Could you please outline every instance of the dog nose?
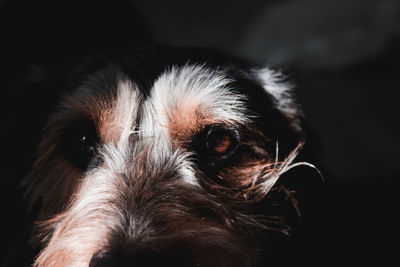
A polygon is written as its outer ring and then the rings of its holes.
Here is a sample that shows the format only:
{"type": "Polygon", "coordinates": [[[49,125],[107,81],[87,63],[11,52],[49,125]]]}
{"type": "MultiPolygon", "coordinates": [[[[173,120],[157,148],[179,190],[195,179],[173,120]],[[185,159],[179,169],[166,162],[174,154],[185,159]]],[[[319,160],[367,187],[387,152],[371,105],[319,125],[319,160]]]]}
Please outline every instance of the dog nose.
{"type": "Polygon", "coordinates": [[[188,255],[185,251],[172,250],[167,252],[141,252],[109,253],[102,251],[94,254],[90,262],[89,267],[155,267],[164,266],[185,267],[194,266],[189,259],[188,255]]]}

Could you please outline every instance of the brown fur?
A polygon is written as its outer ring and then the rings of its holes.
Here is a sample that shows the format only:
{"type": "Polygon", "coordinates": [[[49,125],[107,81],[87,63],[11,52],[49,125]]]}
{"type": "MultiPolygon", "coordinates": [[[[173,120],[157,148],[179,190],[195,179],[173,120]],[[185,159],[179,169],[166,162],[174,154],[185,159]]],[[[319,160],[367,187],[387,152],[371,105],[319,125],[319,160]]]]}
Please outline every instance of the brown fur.
{"type": "Polygon", "coordinates": [[[158,115],[154,108],[148,108],[148,115],[142,109],[145,104],[134,83],[122,80],[112,92],[81,88],[73,94],[65,97],[58,112],[50,120],[45,137],[39,147],[39,156],[31,173],[32,180],[25,195],[32,205],[41,200],[42,208],[38,216],[38,230],[31,243],[41,249],[34,266],[95,266],[107,260],[118,265],[130,260],[157,265],[168,263],[178,267],[203,266],[253,266],[256,262],[257,241],[254,235],[267,229],[277,229],[285,232],[287,228],[266,215],[260,204],[282,173],[289,169],[302,144],[295,148],[291,154],[281,157],[277,151],[268,151],[265,144],[267,140],[246,115],[246,110],[238,99],[239,108],[227,107],[225,113],[235,112],[231,119],[217,119],[201,104],[193,104],[183,97],[166,115],[168,125],[159,125],[154,129],[140,129],[139,124],[145,117],[149,122],[158,115]],[[221,167],[215,175],[208,176],[196,166],[190,146],[192,140],[210,125],[229,123],[230,128],[237,120],[235,127],[240,135],[238,152],[228,165],[221,167]],[[103,160],[94,167],[85,171],[76,169],[57,149],[57,144],[61,142],[63,130],[72,122],[83,118],[93,123],[100,138],[97,152],[103,160]],[[237,121],[239,115],[244,118],[237,121]]]}

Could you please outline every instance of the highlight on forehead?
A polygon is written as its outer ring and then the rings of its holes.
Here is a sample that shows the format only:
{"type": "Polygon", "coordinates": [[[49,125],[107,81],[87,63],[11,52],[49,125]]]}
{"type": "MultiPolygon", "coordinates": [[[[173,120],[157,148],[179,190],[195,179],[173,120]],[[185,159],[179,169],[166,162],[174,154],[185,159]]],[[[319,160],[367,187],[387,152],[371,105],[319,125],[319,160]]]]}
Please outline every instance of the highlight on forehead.
{"type": "Polygon", "coordinates": [[[152,103],[156,110],[157,117],[168,127],[170,133],[175,140],[182,141],[204,128],[206,125],[215,123],[232,124],[242,123],[246,121],[244,100],[244,96],[239,95],[230,85],[232,81],[227,76],[222,70],[212,70],[203,65],[186,65],[182,67],[173,67],[164,73],[155,81],[151,95],[152,103]]]}

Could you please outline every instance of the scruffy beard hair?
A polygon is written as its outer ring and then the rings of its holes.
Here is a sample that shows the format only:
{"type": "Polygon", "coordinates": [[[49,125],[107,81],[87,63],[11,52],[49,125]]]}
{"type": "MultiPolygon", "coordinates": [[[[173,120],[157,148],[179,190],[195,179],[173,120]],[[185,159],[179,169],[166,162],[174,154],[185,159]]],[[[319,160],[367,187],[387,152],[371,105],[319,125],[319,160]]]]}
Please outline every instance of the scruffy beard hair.
{"type": "Polygon", "coordinates": [[[276,182],[282,174],[299,165],[314,166],[309,163],[295,160],[305,142],[302,126],[302,114],[294,99],[291,87],[279,73],[267,68],[248,65],[240,61],[212,53],[201,52],[201,57],[171,48],[162,47],[126,53],[100,55],[86,61],[73,70],[61,74],[63,83],[58,86],[65,91],[55,111],[49,118],[34,166],[26,179],[26,199],[31,211],[39,203],[41,209],[34,215],[36,223],[30,244],[40,249],[33,266],[153,266],[167,263],[176,266],[255,266],[259,257],[257,253],[262,247],[262,232],[268,230],[288,232],[288,226],[265,211],[268,193],[276,187],[276,182]]]}

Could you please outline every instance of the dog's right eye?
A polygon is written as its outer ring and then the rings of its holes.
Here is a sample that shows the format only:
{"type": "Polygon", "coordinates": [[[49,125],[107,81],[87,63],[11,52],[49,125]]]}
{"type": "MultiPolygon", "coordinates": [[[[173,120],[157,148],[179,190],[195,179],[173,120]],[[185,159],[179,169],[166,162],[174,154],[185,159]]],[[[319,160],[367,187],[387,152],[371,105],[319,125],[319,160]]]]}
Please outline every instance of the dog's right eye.
{"type": "Polygon", "coordinates": [[[86,170],[93,162],[96,158],[96,151],[99,139],[94,125],[90,122],[76,122],[71,124],[65,128],[63,135],[62,141],[60,146],[62,153],[67,160],[77,167],[82,170],[86,170]]]}

